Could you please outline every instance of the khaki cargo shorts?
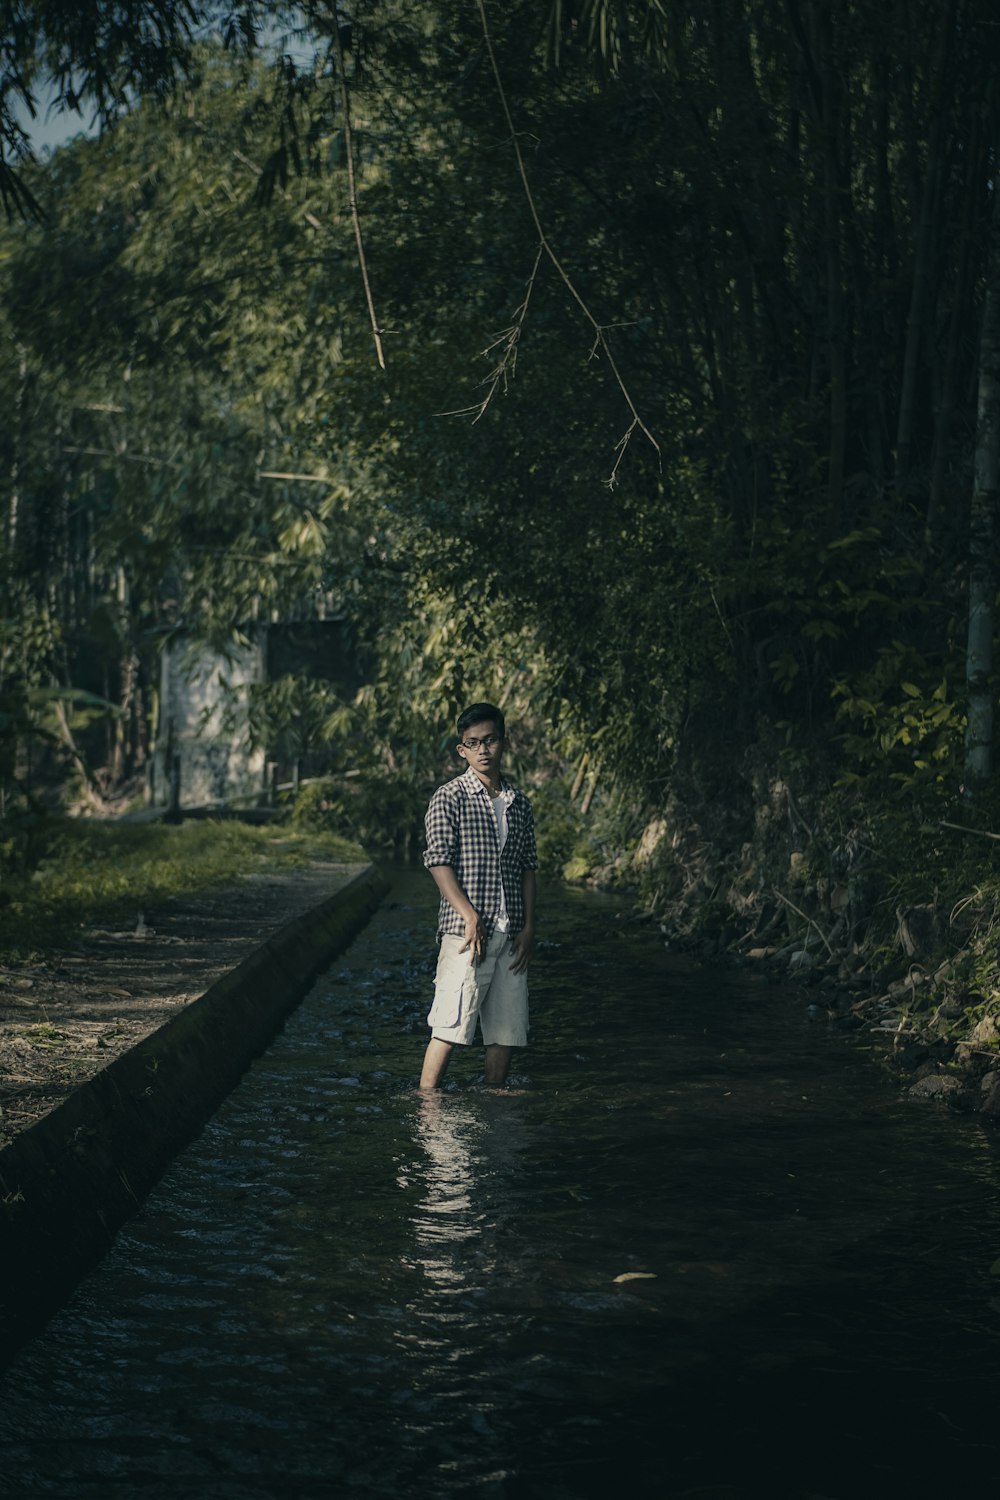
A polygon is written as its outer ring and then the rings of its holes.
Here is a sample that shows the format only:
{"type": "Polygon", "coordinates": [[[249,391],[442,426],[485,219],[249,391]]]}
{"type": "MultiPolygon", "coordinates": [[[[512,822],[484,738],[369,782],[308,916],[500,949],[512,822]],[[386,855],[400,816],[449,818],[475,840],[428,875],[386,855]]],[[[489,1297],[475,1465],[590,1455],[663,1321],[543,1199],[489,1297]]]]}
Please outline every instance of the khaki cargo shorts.
{"type": "Polygon", "coordinates": [[[526,971],[516,974],[511,971],[513,948],[509,935],[494,930],[480,963],[473,965],[470,950],[460,951],[465,938],[447,933],[442,936],[435,981],[434,999],[427,1019],[435,1039],[467,1046],[472,1043],[479,1023],[484,1045],[526,1046],[528,1030],[528,989],[526,971]]]}

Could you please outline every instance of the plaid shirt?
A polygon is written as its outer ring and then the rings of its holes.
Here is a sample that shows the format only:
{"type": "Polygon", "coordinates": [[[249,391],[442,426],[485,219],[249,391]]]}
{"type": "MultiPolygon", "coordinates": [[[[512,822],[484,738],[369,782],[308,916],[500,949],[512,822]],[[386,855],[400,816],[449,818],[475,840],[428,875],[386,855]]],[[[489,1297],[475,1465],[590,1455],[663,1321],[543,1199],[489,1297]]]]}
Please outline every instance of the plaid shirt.
{"type": "MultiPolygon", "coordinates": [[[[434,791],[425,819],[426,845],[423,860],[426,867],[451,866],[461,887],[491,935],[500,906],[501,882],[513,937],[525,926],[521,872],[538,867],[532,811],[527,797],[504,779],[500,779],[507,811],[507,837],[502,854],[498,853],[497,825],[488,792],[471,768],[434,791]]],[[[439,907],[438,934],[464,935],[465,925],[460,915],[443,896],[439,907]]]]}

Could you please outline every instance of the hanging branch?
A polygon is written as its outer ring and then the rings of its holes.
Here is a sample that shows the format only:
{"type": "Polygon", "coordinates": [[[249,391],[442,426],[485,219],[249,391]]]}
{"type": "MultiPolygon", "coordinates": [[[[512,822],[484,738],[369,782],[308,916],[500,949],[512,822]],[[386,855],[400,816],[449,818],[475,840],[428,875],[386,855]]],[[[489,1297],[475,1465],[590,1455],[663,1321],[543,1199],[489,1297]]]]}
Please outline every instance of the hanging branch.
{"type": "Polygon", "coordinates": [[[482,417],[501,383],[506,394],[508,382],[514,376],[519,341],[541,260],[545,247],[539,244],[523,301],[515,313],[514,322],[489,345],[482,352],[482,357],[488,357],[501,343],[503,347],[496,365],[484,382],[489,388],[485,396],[479,403],[464,408],[438,413],[442,416],[474,414],[473,425],[482,417]]]}
{"type": "MultiPolygon", "coordinates": [[[[609,481],[609,486],[614,487],[618,468],[634,432],[638,428],[659,455],[660,446],[641,417],[617,365],[606,336],[606,327],[597,320],[554,250],[546,235],[528,179],[521,149],[499,70],[485,9],[485,0],[477,0],[486,48],[501,105],[509,133],[523,190],[538,237],[540,252],[546,255],[594,332],[594,352],[599,348],[603,352],[631,414],[632,420],[616,447],[617,457],[609,481]]],[[[521,316],[514,328],[518,336],[527,302],[522,305],[521,316]]]]}
{"type": "Polygon", "coordinates": [[[342,47],[337,0],[331,0],[331,10],[333,23],[333,37],[344,124],[343,124],[350,207],[356,242],[359,263],[378,362],[381,369],[386,368],[381,338],[381,333],[376,315],[368,272],[357,204],[355,181],[353,143],[352,138],[348,87],[342,47]]]}

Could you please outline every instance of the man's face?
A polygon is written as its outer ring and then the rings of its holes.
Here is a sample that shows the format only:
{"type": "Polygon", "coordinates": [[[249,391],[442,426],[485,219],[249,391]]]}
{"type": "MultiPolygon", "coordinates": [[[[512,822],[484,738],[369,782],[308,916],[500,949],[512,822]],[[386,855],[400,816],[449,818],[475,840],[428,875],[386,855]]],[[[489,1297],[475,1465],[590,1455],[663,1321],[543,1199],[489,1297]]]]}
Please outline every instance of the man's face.
{"type": "Polygon", "coordinates": [[[457,747],[459,756],[471,766],[482,779],[489,780],[494,779],[499,770],[503,752],[504,743],[493,720],[486,720],[468,727],[457,747]]]}

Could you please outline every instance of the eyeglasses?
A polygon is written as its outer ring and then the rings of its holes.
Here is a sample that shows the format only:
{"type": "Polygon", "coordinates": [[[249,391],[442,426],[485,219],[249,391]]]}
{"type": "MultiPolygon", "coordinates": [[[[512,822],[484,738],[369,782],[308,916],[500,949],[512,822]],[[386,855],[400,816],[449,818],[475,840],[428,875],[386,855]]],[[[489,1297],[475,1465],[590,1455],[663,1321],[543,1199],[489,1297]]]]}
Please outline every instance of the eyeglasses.
{"type": "Polygon", "coordinates": [[[460,742],[462,746],[468,750],[475,750],[482,746],[491,749],[500,742],[502,737],[498,733],[493,733],[481,739],[474,737],[460,742]]]}

